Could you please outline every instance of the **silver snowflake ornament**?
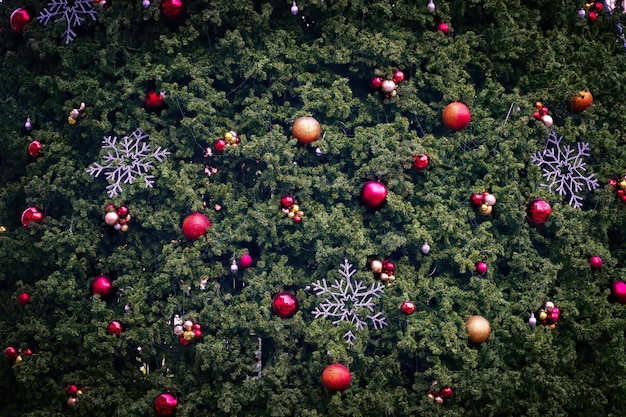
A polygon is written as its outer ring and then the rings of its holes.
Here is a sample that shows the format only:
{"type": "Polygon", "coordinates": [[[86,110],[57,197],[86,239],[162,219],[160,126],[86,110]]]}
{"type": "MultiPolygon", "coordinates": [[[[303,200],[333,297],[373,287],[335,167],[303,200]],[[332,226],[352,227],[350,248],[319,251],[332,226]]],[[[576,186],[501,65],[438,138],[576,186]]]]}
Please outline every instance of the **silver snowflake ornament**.
{"type": "Polygon", "coordinates": [[[548,181],[540,186],[547,186],[550,192],[556,192],[561,196],[565,196],[569,199],[568,204],[575,208],[581,208],[583,199],[579,194],[585,187],[589,192],[599,187],[599,183],[593,174],[586,175],[586,163],[582,160],[589,155],[590,147],[588,142],[582,142],[576,143],[576,147],[561,144],[563,137],[558,137],[555,132],[551,131],[543,151],[539,151],[531,156],[531,161],[541,168],[543,177],[548,181]]]}
{"type": "Polygon", "coordinates": [[[54,22],[65,21],[67,26],[62,35],[66,45],[75,39],[77,35],[74,31],[75,28],[81,26],[86,17],[90,17],[95,22],[98,13],[94,8],[94,0],[51,0],[37,17],[38,21],[46,27],[52,19],[54,22]]]}
{"type": "MultiPolygon", "coordinates": [[[[331,320],[334,325],[343,322],[351,323],[357,332],[366,329],[368,319],[376,330],[381,329],[388,324],[382,312],[375,313],[375,300],[381,297],[385,286],[377,282],[368,287],[361,281],[351,279],[356,271],[346,258],[338,271],[343,279],[337,280],[331,285],[324,279],[312,284],[313,290],[318,297],[322,296],[324,299],[312,313],[315,318],[323,317],[331,320]]],[[[348,344],[352,345],[356,337],[351,329],[343,335],[348,344]]]]}
{"type": "Polygon", "coordinates": [[[143,176],[145,187],[152,188],[154,183],[154,176],[146,175],[153,166],[154,161],[162,162],[170,152],[160,147],[153,151],[149,144],[143,142],[149,135],[137,129],[129,136],[124,137],[120,140],[113,136],[104,137],[102,149],[105,153],[102,164],[95,162],[87,168],[87,172],[97,178],[102,172],[110,184],[106,187],[109,197],[119,196],[123,192],[122,184],[132,184],[137,179],[143,176]]]}

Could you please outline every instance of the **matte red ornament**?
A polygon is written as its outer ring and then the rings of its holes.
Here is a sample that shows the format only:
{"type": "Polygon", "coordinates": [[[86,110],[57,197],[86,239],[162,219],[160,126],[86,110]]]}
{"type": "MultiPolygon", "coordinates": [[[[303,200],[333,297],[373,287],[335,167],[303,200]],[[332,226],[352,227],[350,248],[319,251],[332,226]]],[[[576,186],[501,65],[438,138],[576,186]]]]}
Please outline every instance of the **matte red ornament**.
{"type": "Polygon", "coordinates": [[[10,346],[6,348],[4,353],[5,357],[9,360],[14,360],[17,356],[17,351],[14,347],[10,346]]]}
{"type": "Polygon", "coordinates": [[[416,308],[415,307],[414,303],[409,301],[404,301],[401,306],[400,309],[402,313],[406,315],[410,315],[414,313],[416,308]]]}
{"type": "Polygon", "coordinates": [[[212,225],[208,217],[201,213],[197,212],[187,216],[184,220],[182,225],[182,229],[183,233],[188,240],[194,241],[201,237],[201,236],[205,235],[207,228],[210,228],[212,225]]]}
{"type": "Polygon", "coordinates": [[[25,27],[32,19],[31,15],[26,9],[22,8],[18,8],[11,13],[10,20],[10,24],[12,29],[17,33],[22,33],[25,27]]]}
{"type": "Polygon", "coordinates": [[[252,257],[248,254],[243,254],[240,258],[238,265],[243,268],[247,268],[251,267],[253,262],[252,257]]]}
{"type": "Polygon", "coordinates": [[[615,301],[619,302],[621,304],[626,304],[626,282],[620,281],[616,281],[612,283],[610,288],[611,294],[615,301]]]}
{"type": "Polygon", "coordinates": [[[533,199],[528,203],[526,211],[528,223],[534,226],[542,226],[547,222],[548,218],[552,211],[550,204],[546,200],[542,199],[533,199]]]}
{"type": "Polygon", "coordinates": [[[349,370],[345,365],[337,363],[329,365],[323,370],[321,379],[323,385],[327,390],[332,392],[345,391],[349,386],[351,382],[351,374],[349,370]]]}
{"type": "Polygon", "coordinates": [[[405,77],[404,73],[400,70],[396,70],[393,75],[393,81],[397,84],[398,84],[404,81],[405,77]]]}
{"type": "Polygon", "coordinates": [[[293,317],[298,311],[299,307],[299,303],[296,297],[292,294],[284,292],[282,292],[274,296],[272,303],[272,309],[275,314],[280,317],[285,319],[293,317]]]}
{"type": "Polygon", "coordinates": [[[476,273],[480,275],[484,275],[488,270],[488,266],[485,262],[481,261],[478,261],[476,264],[476,273]]]}
{"type": "Polygon", "coordinates": [[[465,128],[470,124],[471,118],[471,113],[468,107],[463,103],[455,101],[447,105],[444,109],[442,113],[442,120],[444,125],[451,130],[455,131],[459,131],[465,128]]]}
{"type": "Polygon", "coordinates": [[[371,87],[376,90],[380,88],[384,80],[382,77],[374,77],[371,81],[371,87]]]}
{"type": "Polygon", "coordinates": [[[41,151],[43,147],[41,143],[38,141],[33,141],[29,144],[28,148],[28,152],[31,157],[36,158],[40,156],[41,151]]]}
{"type": "Polygon", "coordinates": [[[17,297],[17,302],[22,306],[24,306],[30,303],[30,295],[27,293],[20,293],[17,297]]]}
{"type": "Polygon", "coordinates": [[[118,321],[111,321],[107,329],[110,334],[117,335],[121,334],[123,330],[123,325],[118,321]]]}
{"type": "Polygon", "coordinates": [[[427,154],[423,153],[422,154],[416,155],[414,156],[413,167],[418,170],[421,171],[425,170],[429,165],[429,159],[427,154]]]}
{"type": "Polygon", "coordinates": [[[591,256],[589,259],[589,261],[591,269],[595,270],[599,270],[602,268],[603,262],[602,258],[598,256],[591,256]]]}
{"type": "Polygon", "coordinates": [[[151,90],[145,93],[144,100],[144,104],[145,108],[149,111],[159,112],[163,110],[166,106],[164,98],[164,94],[151,90]]]}
{"type": "Polygon", "coordinates": [[[29,207],[24,210],[21,216],[21,221],[24,227],[28,228],[32,222],[40,223],[43,219],[43,214],[35,207],[29,207]]]}
{"type": "Polygon", "coordinates": [[[160,7],[163,14],[166,18],[171,19],[176,19],[180,17],[184,11],[184,3],[180,0],[162,0],[160,7]]]}
{"type": "Polygon", "coordinates": [[[92,282],[90,286],[90,292],[92,296],[99,295],[101,299],[105,299],[105,300],[114,294],[116,290],[113,284],[111,279],[107,275],[101,274],[95,278],[92,282]]]}
{"type": "Polygon", "coordinates": [[[157,415],[161,417],[167,417],[174,416],[176,412],[178,405],[178,398],[170,393],[162,393],[155,398],[154,405],[154,409],[157,415]]]}
{"type": "Polygon", "coordinates": [[[360,196],[361,201],[364,206],[369,209],[375,210],[380,208],[385,204],[388,191],[386,186],[379,182],[375,181],[368,181],[362,188],[360,196]]]}

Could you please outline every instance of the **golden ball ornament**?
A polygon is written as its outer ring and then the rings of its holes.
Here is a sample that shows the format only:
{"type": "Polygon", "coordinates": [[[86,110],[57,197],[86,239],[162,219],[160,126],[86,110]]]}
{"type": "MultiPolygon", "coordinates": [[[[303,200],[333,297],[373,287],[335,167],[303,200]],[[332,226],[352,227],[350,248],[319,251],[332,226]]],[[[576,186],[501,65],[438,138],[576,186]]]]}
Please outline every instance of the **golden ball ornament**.
{"type": "Polygon", "coordinates": [[[321,127],[319,122],[315,118],[307,116],[303,116],[295,120],[292,126],[292,134],[297,140],[301,144],[309,144],[319,139],[321,132],[321,127]]]}
{"type": "Polygon", "coordinates": [[[490,336],[491,331],[491,327],[489,321],[482,316],[478,315],[472,315],[467,319],[466,323],[466,327],[468,338],[470,342],[476,344],[480,344],[486,341],[490,336]]]}
{"type": "Polygon", "coordinates": [[[486,216],[490,215],[492,212],[493,208],[491,205],[484,203],[479,207],[479,211],[481,215],[486,216]]]}

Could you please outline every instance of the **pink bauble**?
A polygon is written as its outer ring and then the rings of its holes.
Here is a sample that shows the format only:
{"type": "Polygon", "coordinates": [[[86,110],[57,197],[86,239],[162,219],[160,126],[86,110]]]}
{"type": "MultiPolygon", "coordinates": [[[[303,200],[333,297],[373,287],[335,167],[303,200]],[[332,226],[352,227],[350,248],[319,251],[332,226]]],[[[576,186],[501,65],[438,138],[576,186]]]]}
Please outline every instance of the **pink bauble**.
{"type": "Polygon", "coordinates": [[[614,298],[617,301],[621,304],[626,304],[626,282],[620,281],[616,281],[611,284],[611,294],[614,298]]]}
{"type": "Polygon", "coordinates": [[[595,270],[599,270],[602,268],[603,262],[601,257],[597,256],[591,256],[589,259],[589,261],[591,269],[595,270]]]}
{"type": "Polygon", "coordinates": [[[115,293],[115,287],[114,287],[111,279],[106,275],[103,274],[96,277],[92,282],[90,286],[90,292],[92,296],[99,295],[102,299],[106,299],[115,293]]]}
{"type": "Polygon", "coordinates": [[[21,216],[21,221],[24,227],[28,228],[32,222],[40,223],[43,219],[43,214],[35,207],[29,207],[24,210],[21,216]]]}
{"type": "Polygon", "coordinates": [[[388,192],[386,186],[379,182],[375,181],[368,181],[362,188],[360,198],[362,203],[366,208],[375,210],[383,206],[384,202],[385,203],[388,192]]]}
{"type": "Polygon", "coordinates": [[[415,307],[414,303],[413,303],[409,301],[404,301],[401,306],[400,309],[402,313],[406,315],[410,315],[414,313],[416,308],[415,307]]]}
{"type": "Polygon", "coordinates": [[[297,312],[299,308],[299,304],[297,298],[293,294],[282,292],[274,296],[272,303],[272,309],[274,313],[278,316],[282,318],[290,318],[294,316],[297,312]]]}
{"type": "Polygon", "coordinates": [[[10,17],[10,24],[12,29],[17,33],[22,33],[25,27],[32,19],[31,15],[26,9],[22,8],[18,8],[13,11],[10,17]]]}
{"type": "Polygon", "coordinates": [[[182,230],[185,237],[191,241],[195,241],[206,233],[207,228],[210,228],[212,225],[208,217],[201,213],[197,212],[187,216],[184,220],[182,226],[182,230]]]}
{"type": "Polygon", "coordinates": [[[119,216],[117,212],[113,211],[105,214],[105,223],[110,226],[114,226],[118,223],[119,219],[119,216]]]}
{"type": "Polygon", "coordinates": [[[552,211],[550,204],[546,200],[542,199],[533,199],[528,203],[526,211],[528,223],[534,226],[540,226],[545,224],[548,218],[552,211]]]}
{"type": "Polygon", "coordinates": [[[178,400],[175,396],[170,393],[163,393],[156,397],[154,404],[154,409],[157,415],[161,417],[166,417],[175,416],[178,404],[178,400]]]}
{"type": "Polygon", "coordinates": [[[17,298],[17,302],[22,306],[24,306],[30,303],[30,295],[27,293],[20,293],[17,298]]]}
{"type": "Polygon", "coordinates": [[[398,87],[393,81],[394,80],[384,80],[382,84],[380,85],[380,89],[385,93],[390,93],[398,87]]]}
{"type": "Polygon", "coordinates": [[[243,254],[240,258],[238,265],[243,268],[247,268],[251,267],[253,262],[252,257],[248,254],[243,254]]]}
{"type": "Polygon", "coordinates": [[[478,261],[476,264],[476,273],[480,275],[484,275],[488,270],[488,266],[485,262],[481,261],[478,261]]]}
{"type": "Polygon", "coordinates": [[[448,34],[449,32],[449,26],[447,23],[443,22],[442,22],[437,25],[437,30],[445,34],[448,34]]]}

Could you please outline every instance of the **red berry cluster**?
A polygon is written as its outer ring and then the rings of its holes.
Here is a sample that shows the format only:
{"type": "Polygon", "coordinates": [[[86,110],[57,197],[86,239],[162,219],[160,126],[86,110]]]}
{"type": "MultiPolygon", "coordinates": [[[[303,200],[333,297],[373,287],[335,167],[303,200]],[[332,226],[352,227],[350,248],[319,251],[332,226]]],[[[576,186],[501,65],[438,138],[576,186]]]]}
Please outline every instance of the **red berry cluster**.
{"type": "Polygon", "coordinates": [[[587,11],[588,20],[590,24],[591,24],[595,23],[599,15],[602,11],[604,8],[604,6],[602,2],[592,2],[587,4],[586,3],[585,7],[587,11]]]}
{"type": "Polygon", "coordinates": [[[537,318],[534,317],[534,314],[531,314],[531,318],[528,323],[532,326],[534,326],[538,320],[542,325],[547,326],[553,329],[555,328],[560,316],[560,310],[552,301],[547,301],[543,308],[539,309],[537,313],[537,318]]]}
{"type": "Polygon", "coordinates": [[[621,201],[626,202],[626,176],[623,177],[619,179],[611,179],[609,180],[609,184],[613,187],[615,191],[617,196],[621,201]]]}
{"type": "Polygon", "coordinates": [[[79,396],[82,395],[83,391],[84,391],[85,387],[78,387],[77,385],[73,384],[71,385],[67,385],[65,389],[68,396],[67,402],[68,406],[73,407],[79,402],[79,396]]]}
{"type": "Polygon", "coordinates": [[[230,131],[225,133],[223,139],[220,139],[215,142],[215,149],[219,152],[223,152],[227,147],[234,146],[238,146],[240,142],[240,139],[236,131],[230,131]]]}
{"type": "Polygon", "coordinates": [[[438,383],[437,381],[433,381],[430,388],[427,392],[427,397],[440,404],[441,404],[446,400],[450,399],[454,396],[454,392],[452,388],[448,386],[443,387],[440,389],[437,388],[438,383]]]}
{"type": "Polygon", "coordinates": [[[375,259],[370,262],[370,268],[376,278],[379,279],[385,283],[387,287],[391,287],[394,283],[396,279],[395,274],[395,267],[394,263],[386,259],[382,261],[375,259]]]}
{"type": "Polygon", "coordinates": [[[296,223],[300,223],[305,215],[301,209],[297,198],[291,195],[286,195],[281,198],[281,209],[284,214],[288,217],[292,219],[296,223]]]}
{"type": "Polygon", "coordinates": [[[106,212],[104,220],[107,225],[112,227],[116,230],[127,232],[129,228],[127,223],[131,220],[131,216],[129,210],[126,206],[121,206],[117,209],[113,204],[109,204],[106,208],[106,212]]]}
{"type": "Polygon", "coordinates": [[[471,203],[478,208],[479,213],[484,216],[490,215],[496,202],[496,197],[492,194],[486,191],[482,191],[484,192],[472,194],[470,198],[471,203]]]}
{"type": "Polygon", "coordinates": [[[422,171],[426,169],[429,165],[429,158],[427,154],[426,153],[422,153],[414,156],[413,164],[413,167],[419,171],[422,171]]]}
{"type": "Polygon", "coordinates": [[[190,320],[186,320],[182,325],[174,325],[174,334],[179,337],[179,343],[184,346],[186,346],[194,340],[202,337],[201,325],[190,320]]]}
{"type": "Polygon", "coordinates": [[[32,350],[28,348],[22,350],[21,348],[16,349],[14,346],[10,346],[5,349],[4,355],[7,359],[13,362],[14,366],[18,364],[23,360],[23,356],[32,356],[32,350]]]}
{"type": "Polygon", "coordinates": [[[534,118],[543,122],[545,126],[549,128],[553,125],[553,118],[548,114],[549,110],[541,101],[538,101],[533,104],[536,110],[533,114],[533,118],[534,118]]]}
{"type": "Polygon", "coordinates": [[[397,89],[398,85],[404,81],[405,76],[403,72],[399,70],[395,70],[392,79],[385,79],[381,77],[374,77],[371,81],[371,86],[375,91],[380,91],[385,99],[389,99],[397,95],[397,89]]]}

